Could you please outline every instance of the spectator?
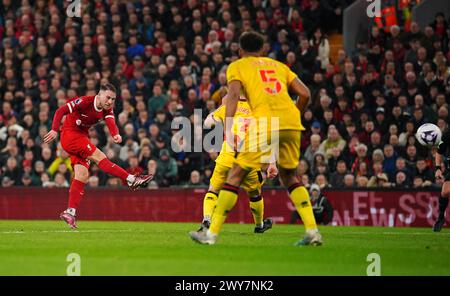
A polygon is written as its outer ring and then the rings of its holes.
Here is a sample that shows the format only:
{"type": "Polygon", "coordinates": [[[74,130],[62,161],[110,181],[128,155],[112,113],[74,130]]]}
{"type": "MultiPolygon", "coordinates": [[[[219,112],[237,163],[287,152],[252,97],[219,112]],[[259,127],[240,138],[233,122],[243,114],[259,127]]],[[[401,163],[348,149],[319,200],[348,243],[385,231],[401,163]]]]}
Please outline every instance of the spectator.
{"type": "Polygon", "coordinates": [[[426,181],[420,176],[414,176],[413,181],[412,187],[416,189],[421,189],[433,186],[433,184],[431,181],[427,180],[426,181]]]}
{"type": "Polygon", "coordinates": [[[369,167],[367,163],[365,162],[360,162],[357,167],[354,174],[356,175],[354,176],[364,176],[369,177],[370,173],[369,171],[369,167]]]}
{"type": "Polygon", "coordinates": [[[44,163],[47,168],[50,166],[54,159],[52,155],[52,152],[50,148],[46,147],[42,149],[41,155],[41,159],[44,163]]]}
{"type": "Polygon", "coordinates": [[[415,168],[415,166],[417,159],[417,148],[413,145],[408,145],[406,151],[406,158],[405,156],[406,163],[409,169],[411,170],[415,168]]]}
{"type": "Polygon", "coordinates": [[[315,182],[322,190],[330,187],[330,186],[328,182],[327,178],[325,174],[318,174],[315,179],[315,182]]]}
{"type": "Polygon", "coordinates": [[[32,178],[31,178],[30,174],[26,173],[24,173],[21,178],[21,185],[26,187],[33,186],[32,182],[33,182],[32,178]]]}
{"type": "Polygon", "coordinates": [[[157,174],[160,174],[163,178],[161,182],[160,186],[165,187],[167,187],[174,183],[176,180],[178,169],[175,159],[171,157],[169,151],[166,149],[162,149],[159,154],[159,159],[157,162],[157,174]]]}
{"type": "Polygon", "coordinates": [[[384,155],[382,150],[381,149],[377,149],[373,151],[372,156],[372,162],[375,163],[383,163],[384,159],[384,155]]]}
{"type": "Polygon", "coordinates": [[[6,166],[1,170],[3,171],[2,175],[2,179],[7,178],[5,182],[8,186],[8,187],[14,185],[20,185],[20,181],[21,177],[20,170],[16,159],[12,157],[7,158],[6,166]]]}
{"type": "Polygon", "coordinates": [[[345,140],[340,136],[339,132],[336,127],[337,126],[331,125],[330,124],[328,131],[328,136],[326,140],[322,142],[319,149],[325,153],[327,159],[331,157],[333,154],[333,149],[337,149],[342,152],[343,149],[345,148],[346,144],[345,140]]]}
{"type": "Polygon", "coordinates": [[[148,161],[147,166],[147,174],[149,174],[153,175],[152,182],[151,186],[149,183],[149,188],[153,189],[157,189],[161,183],[163,178],[157,168],[157,161],[152,159],[148,161]]]}
{"type": "Polygon", "coordinates": [[[168,99],[167,95],[163,95],[162,88],[159,84],[155,84],[153,88],[153,95],[148,101],[148,106],[147,106],[150,118],[154,118],[157,111],[161,109],[165,106],[168,101],[168,99]]]}
{"type": "MultiPolygon", "coordinates": [[[[318,224],[327,225],[333,220],[333,212],[334,210],[331,203],[329,201],[322,193],[320,186],[317,184],[312,184],[309,191],[310,195],[310,198],[315,218],[315,219],[318,224]]],[[[291,218],[291,224],[295,224],[300,217],[297,211],[293,211],[291,218]]]]}
{"type": "Polygon", "coordinates": [[[406,175],[403,171],[398,171],[395,176],[395,184],[393,184],[391,185],[397,187],[395,188],[404,189],[409,188],[409,184],[408,179],[406,175]]]}
{"type": "Polygon", "coordinates": [[[402,157],[398,157],[396,161],[396,170],[399,171],[403,171],[408,175],[410,175],[410,171],[408,167],[407,166],[405,159],[402,157]]]}
{"type": "Polygon", "coordinates": [[[133,58],[137,56],[143,55],[144,51],[144,46],[138,42],[138,41],[137,37],[132,35],[129,39],[129,44],[130,44],[126,51],[129,58],[133,58]]]}
{"type": "Polygon", "coordinates": [[[322,165],[326,166],[326,161],[325,157],[323,153],[319,151],[315,154],[313,164],[311,168],[311,171],[313,175],[317,175],[318,171],[318,167],[322,165]]]}
{"type": "Polygon", "coordinates": [[[310,180],[309,175],[305,174],[306,175],[301,175],[301,179],[302,183],[305,187],[305,188],[309,189],[311,185],[311,184],[310,180]]]}
{"type": "Polygon", "coordinates": [[[119,178],[115,178],[116,177],[112,178],[109,178],[107,181],[106,187],[107,186],[111,188],[118,188],[122,186],[122,182],[119,178]]]}
{"type": "Polygon", "coordinates": [[[313,163],[314,159],[314,155],[319,151],[320,143],[321,143],[321,139],[320,135],[316,134],[312,134],[310,139],[311,143],[306,150],[304,154],[304,158],[309,162],[307,163],[313,163]]]}
{"type": "Polygon", "coordinates": [[[315,31],[313,37],[310,41],[310,44],[314,49],[317,53],[317,58],[316,58],[320,65],[321,70],[326,68],[326,67],[329,63],[329,57],[330,49],[328,39],[324,36],[320,27],[318,27],[315,31]]]}
{"type": "Polygon", "coordinates": [[[134,175],[139,175],[143,173],[144,171],[144,169],[143,168],[139,166],[139,161],[137,156],[134,155],[130,157],[128,162],[128,166],[126,170],[129,174],[134,175]]]}
{"type": "Polygon", "coordinates": [[[337,164],[336,171],[331,174],[330,179],[330,185],[334,188],[343,188],[345,184],[344,179],[348,172],[346,163],[344,160],[340,160],[337,164]]]}
{"type": "Polygon", "coordinates": [[[125,145],[121,148],[120,149],[119,158],[123,161],[125,162],[128,158],[129,156],[129,152],[133,153],[131,154],[133,155],[137,155],[139,150],[139,144],[130,137],[127,137],[124,141],[125,145]]]}
{"type": "Polygon", "coordinates": [[[99,179],[98,177],[94,175],[89,177],[87,186],[90,188],[95,188],[99,187],[99,179]]]}
{"type": "Polygon", "coordinates": [[[299,162],[299,164],[297,170],[297,174],[300,176],[305,176],[303,175],[309,176],[311,172],[310,171],[310,166],[308,161],[304,159],[301,159],[299,162]]]}
{"type": "Polygon", "coordinates": [[[365,176],[358,176],[356,179],[356,183],[358,188],[367,188],[368,186],[368,178],[365,176]]]}
{"type": "Polygon", "coordinates": [[[206,185],[202,182],[200,172],[196,170],[193,170],[190,175],[190,179],[189,182],[186,183],[185,186],[190,187],[202,187],[206,185]]]}
{"type": "Polygon", "coordinates": [[[155,123],[161,132],[168,134],[170,134],[171,130],[171,124],[169,120],[167,119],[167,115],[165,111],[162,109],[160,109],[156,111],[155,123]]]}
{"type": "Polygon", "coordinates": [[[416,166],[414,174],[415,176],[419,176],[425,181],[423,182],[429,181],[430,183],[434,182],[434,176],[431,170],[428,166],[424,158],[418,158],[416,164],[416,166]]]}
{"type": "Polygon", "coordinates": [[[58,155],[53,161],[50,165],[47,171],[49,172],[52,177],[58,170],[58,166],[59,168],[60,164],[65,164],[67,169],[72,173],[73,173],[73,169],[72,167],[70,158],[68,154],[59,145],[59,148],[57,153],[58,155]]]}
{"type": "Polygon", "coordinates": [[[148,114],[147,110],[143,110],[139,112],[138,117],[135,122],[134,125],[134,129],[137,130],[141,129],[146,130],[148,130],[149,127],[152,122],[152,121],[148,114]]]}
{"type": "Polygon", "coordinates": [[[383,149],[382,140],[381,134],[377,131],[373,131],[370,135],[370,142],[368,146],[368,153],[371,154],[376,150],[379,149],[383,149]]]}
{"type": "Polygon", "coordinates": [[[309,8],[304,11],[305,18],[304,23],[305,28],[309,36],[313,33],[315,28],[319,28],[323,29],[327,25],[323,21],[324,18],[326,13],[319,0],[311,0],[309,1],[310,5],[309,8]]]}
{"type": "Polygon", "coordinates": [[[301,78],[306,81],[310,81],[312,77],[312,72],[315,68],[315,64],[316,56],[313,50],[310,46],[310,44],[306,38],[307,37],[301,37],[299,38],[300,42],[300,46],[297,55],[297,59],[303,67],[303,75],[301,75],[301,78]]]}
{"type": "Polygon", "coordinates": [[[62,173],[56,173],[54,179],[54,186],[60,188],[58,187],[63,187],[68,188],[69,186],[69,184],[65,177],[62,173]]]}
{"type": "Polygon", "coordinates": [[[347,188],[353,188],[355,185],[355,178],[353,174],[351,174],[347,173],[344,177],[344,186],[342,187],[347,188]]]}
{"type": "Polygon", "coordinates": [[[383,166],[384,170],[387,174],[391,175],[395,173],[395,164],[397,157],[397,155],[392,145],[388,144],[387,143],[384,147],[384,157],[383,166]]]}
{"type": "Polygon", "coordinates": [[[4,176],[1,181],[1,186],[5,188],[14,186],[14,181],[9,178],[8,176],[4,176]]]}
{"type": "Polygon", "coordinates": [[[363,144],[359,144],[356,148],[356,157],[351,167],[351,172],[355,174],[356,175],[361,175],[361,172],[359,172],[360,164],[361,163],[365,163],[368,167],[370,164],[369,158],[367,156],[367,146],[363,144]]]}
{"type": "Polygon", "coordinates": [[[152,151],[150,145],[146,144],[144,144],[140,149],[138,161],[139,161],[139,165],[141,168],[145,168],[146,167],[148,162],[153,159],[152,151]]]}

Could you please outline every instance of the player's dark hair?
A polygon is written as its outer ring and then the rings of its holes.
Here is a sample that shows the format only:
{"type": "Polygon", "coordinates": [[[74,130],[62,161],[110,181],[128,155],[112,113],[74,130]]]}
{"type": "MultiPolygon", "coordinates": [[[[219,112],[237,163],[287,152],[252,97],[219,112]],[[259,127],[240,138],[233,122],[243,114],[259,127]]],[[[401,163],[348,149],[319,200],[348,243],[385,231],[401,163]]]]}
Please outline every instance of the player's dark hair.
{"type": "Polygon", "coordinates": [[[113,93],[117,93],[116,87],[113,84],[109,83],[105,83],[100,86],[100,90],[105,91],[109,90],[110,91],[115,92],[113,93]]]}
{"type": "Polygon", "coordinates": [[[264,42],[263,36],[262,35],[258,33],[253,31],[248,31],[250,32],[245,32],[240,36],[239,41],[240,48],[247,52],[251,52],[255,53],[260,51],[262,49],[264,42]]]}

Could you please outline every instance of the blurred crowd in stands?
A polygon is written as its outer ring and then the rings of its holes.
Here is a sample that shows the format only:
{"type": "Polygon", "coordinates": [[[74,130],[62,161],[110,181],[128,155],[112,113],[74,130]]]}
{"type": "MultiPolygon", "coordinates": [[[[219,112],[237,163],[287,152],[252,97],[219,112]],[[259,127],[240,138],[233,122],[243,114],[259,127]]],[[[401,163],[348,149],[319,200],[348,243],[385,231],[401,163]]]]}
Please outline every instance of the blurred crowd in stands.
{"type": "MultiPolygon", "coordinates": [[[[336,58],[330,59],[330,45],[327,35],[340,33],[343,10],[353,1],[281,0],[226,1],[178,0],[154,1],[82,0],[81,18],[67,17],[66,11],[69,1],[52,1],[2,0],[0,6],[0,161],[1,187],[20,186],[69,187],[72,171],[70,160],[58,143],[44,144],[42,138],[49,130],[55,110],[70,98],[83,95],[95,95],[101,82],[110,81],[120,89],[115,108],[116,120],[124,140],[122,144],[115,144],[102,123],[89,131],[89,137],[108,157],[131,173],[149,172],[156,175],[149,188],[176,186],[207,186],[212,173],[217,152],[191,152],[181,146],[175,153],[171,143],[172,134],[171,121],[181,116],[188,117],[194,123],[203,119],[220,105],[226,82],[226,66],[238,58],[238,38],[241,32],[254,29],[265,35],[264,54],[287,64],[310,88],[312,95],[311,104],[301,117],[306,130],[302,136],[302,155],[298,171],[305,185],[316,183],[322,188],[351,188],[355,187],[414,188],[434,186],[434,165],[431,157],[436,151],[420,147],[414,137],[416,128],[426,122],[436,123],[442,130],[447,127],[449,119],[450,85],[450,25],[442,14],[437,14],[434,22],[421,29],[414,21],[407,27],[393,25],[387,31],[373,25],[367,42],[359,42],[354,52],[339,51],[336,58]],[[192,115],[195,109],[201,109],[203,118],[192,115]]],[[[88,187],[122,186],[120,180],[107,176],[93,163],[88,187]]],[[[268,185],[279,185],[277,180],[269,180],[268,185]]]]}

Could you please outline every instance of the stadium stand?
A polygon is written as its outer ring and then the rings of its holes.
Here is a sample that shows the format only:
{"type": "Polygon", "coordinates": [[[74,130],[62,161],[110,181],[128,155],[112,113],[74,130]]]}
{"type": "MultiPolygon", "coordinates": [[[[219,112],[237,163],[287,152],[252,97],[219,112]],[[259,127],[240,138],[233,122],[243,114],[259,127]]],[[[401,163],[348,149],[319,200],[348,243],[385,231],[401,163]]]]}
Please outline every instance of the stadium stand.
{"type": "MultiPolygon", "coordinates": [[[[368,42],[359,44],[354,53],[347,53],[336,45],[341,42],[342,10],[353,1],[286,0],[220,1],[178,0],[156,1],[83,1],[81,18],[66,17],[67,1],[22,1],[4,0],[0,6],[0,94],[0,174],[2,187],[23,186],[68,187],[72,169],[66,154],[57,143],[49,145],[43,143],[42,138],[50,128],[54,111],[72,97],[95,94],[101,82],[108,80],[120,88],[120,99],[115,106],[116,120],[124,139],[124,145],[114,144],[104,126],[100,124],[90,131],[90,139],[116,163],[125,166],[130,173],[148,171],[156,174],[148,188],[208,185],[216,156],[216,152],[174,152],[171,142],[172,135],[171,122],[182,116],[189,117],[192,123],[198,119],[193,114],[194,109],[201,109],[203,118],[219,106],[226,81],[225,71],[228,64],[238,58],[238,38],[241,32],[253,29],[265,34],[265,54],[286,63],[310,88],[312,95],[311,105],[303,115],[303,123],[307,129],[302,138],[302,161],[298,167],[305,185],[315,182],[322,187],[345,188],[360,187],[417,188],[433,186],[434,176],[428,149],[421,147],[414,138],[414,131],[424,122],[434,122],[442,129],[448,126],[450,95],[450,24],[440,15],[428,26],[420,29],[414,21],[406,27],[395,25],[387,32],[373,25],[368,42]]],[[[105,175],[93,164],[89,186],[120,186],[120,181],[105,175]]],[[[276,186],[278,181],[271,181],[269,185],[276,186]]]]}

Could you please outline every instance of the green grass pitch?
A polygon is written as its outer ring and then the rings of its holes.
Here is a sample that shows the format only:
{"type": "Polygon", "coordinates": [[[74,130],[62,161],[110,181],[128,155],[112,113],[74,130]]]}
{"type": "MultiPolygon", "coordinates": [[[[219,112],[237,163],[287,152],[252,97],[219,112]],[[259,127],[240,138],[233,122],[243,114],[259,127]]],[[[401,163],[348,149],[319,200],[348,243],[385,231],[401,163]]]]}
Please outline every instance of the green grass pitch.
{"type": "Polygon", "coordinates": [[[79,253],[81,260],[81,275],[366,275],[366,270],[369,264],[366,257],[371,253],[379,253],[381,260],[381,275],[450,275],[450,231],[446,228],[440,233],[434,233],[428,228],[327,227],[320,227],[325,243],[320,247],[298,247],[292,246],[303,232],[303,225],[274,225],[273,229],[263,234],[253,234],[253,225],[245,224],[226,224],[217,244],[213,246],[199,245],[190,240],[187,232],[198,229],[198,224],[188,223],[97,222],[80,221],[78,231],[72,231],[61,221],[9,221],[1,220],[0,225],[0,275],[65,275],[67,267],[70,263],[65,260],[69,253],[79,253]]]}

